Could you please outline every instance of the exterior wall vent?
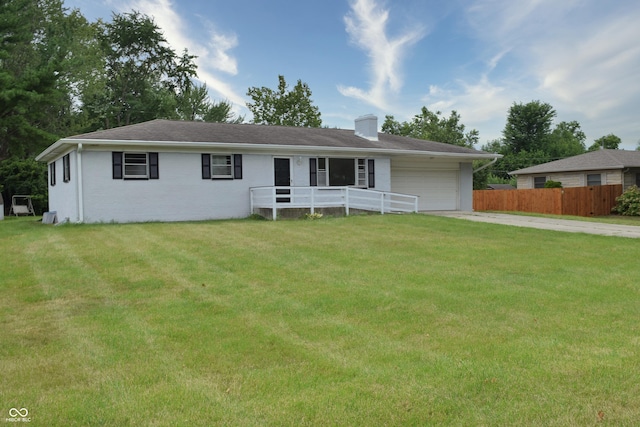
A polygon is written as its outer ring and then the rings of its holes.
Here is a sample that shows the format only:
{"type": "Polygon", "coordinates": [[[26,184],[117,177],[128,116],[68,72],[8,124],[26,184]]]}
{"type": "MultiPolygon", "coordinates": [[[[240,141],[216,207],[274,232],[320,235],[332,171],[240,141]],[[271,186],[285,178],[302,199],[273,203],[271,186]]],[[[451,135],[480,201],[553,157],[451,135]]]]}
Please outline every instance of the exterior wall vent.
{"type": "Polygon", "coordinates": [[[378,141],[378,118],[374,115],[370,114],[368,115],[362,116],[355,119],[355,135],[366,139],[372,141],[378,141]]]}

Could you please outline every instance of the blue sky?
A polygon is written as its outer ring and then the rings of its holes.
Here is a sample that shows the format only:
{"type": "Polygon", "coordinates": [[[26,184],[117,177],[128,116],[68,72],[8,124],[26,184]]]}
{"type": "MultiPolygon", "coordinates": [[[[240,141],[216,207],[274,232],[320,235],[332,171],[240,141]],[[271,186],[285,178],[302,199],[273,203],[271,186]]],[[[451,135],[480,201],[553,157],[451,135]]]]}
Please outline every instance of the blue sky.
{"type": "Polygon", "coordinates": [[[401,121],[410,120],[424,106],[447,115],[455,109],[468,129],[478,129],[481,144],[500,137],[511,104],[536,100],[551,104],[557,111],[556,122],[578,120],[587,136],[587,147],[600,137],[612,133],[622,138],[622,148],[635,149],[640,136],[640,3],[633,0],[350,0],[64,0],[68,8],[78,7],[88,19],[110,19],[111,14],[136,10],[152,16],[178,54],[185,48],[196,55],[200,82],[206,82],[212,99],[232,101],[236,112],[252,119],[245,106],[247,89],[254,86],[275,88],[280,73],[292,87],[298,79],[308,84],[325,126],[353,129],[353,119],[364,114],[377,114],[380,126],[387,114],[401,121]]]}

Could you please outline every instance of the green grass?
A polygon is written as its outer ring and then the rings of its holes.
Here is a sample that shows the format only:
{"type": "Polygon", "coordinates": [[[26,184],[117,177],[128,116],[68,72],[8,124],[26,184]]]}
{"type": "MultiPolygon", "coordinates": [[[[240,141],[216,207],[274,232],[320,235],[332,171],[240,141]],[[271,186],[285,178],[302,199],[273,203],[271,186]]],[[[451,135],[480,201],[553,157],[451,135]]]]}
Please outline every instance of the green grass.
{"type": "Polygon", "coordinates": [[[638,240],[518,228],[424,215],[384,215],[302,221],[229,221],[165,224],[46,226],[29,219],[0,221],[0,376],[0,423],[12,408],[28,408],[33,425],[62,426],[109,425],[239,425],[243,426],[286,425],[529,425],[534,426],[637,425],[640,415],[640,274],[638,240]]]}

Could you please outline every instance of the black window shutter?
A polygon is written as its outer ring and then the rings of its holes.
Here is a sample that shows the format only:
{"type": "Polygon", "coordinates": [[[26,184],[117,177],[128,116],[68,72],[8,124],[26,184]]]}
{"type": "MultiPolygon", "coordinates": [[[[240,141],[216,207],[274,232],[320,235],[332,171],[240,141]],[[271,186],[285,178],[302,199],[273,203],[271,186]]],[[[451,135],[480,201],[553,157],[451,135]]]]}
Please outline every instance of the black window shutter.
{"type": "Polygon", "coordinates": [[[309,160],[310,174],[310,186],[317,186],[317,159],[315,158],[310,158],[309,160]]]}
{"type": "Polygon", "coordinates": [[[55,161],[50,164],[50,184],[51,186],[55,186],[56,184],[56,165],[55,161]]]}
{"type": "Polygon", "coordinates": [[[211,155],[209,154],[203,154],[201,155],[202,161],[202,179],[211,179],[211,155]]]}
{"type": "Polygon", "coordinates": [[[159,179],[159,168],[158,153],[156,152],[150,152],[149,154],[148,152],[149,166],[149,178],[152,179],[159,179]]]}
{"type": "Polygon", "coordinates": [[[70,154],[68,154],[63,157],[63,180],[65,183],[70,181],[70,154]]]}
{"type": "Polygon", "coordinates": [[[240,154],[235,154],[233,155],[234,179],[242,179],[242,155],[240,154]]]}
{"type": "Polygon", "coordinates": [[[122,179],[123,177],[123,152],[112,152],[112,163],[113,179],[122,179]]]}
{"type": "Polygon", "coordinates": [[[368,159],[368,187],[371,188],[375,188],[375,160],[373,159],[368,159]]]}

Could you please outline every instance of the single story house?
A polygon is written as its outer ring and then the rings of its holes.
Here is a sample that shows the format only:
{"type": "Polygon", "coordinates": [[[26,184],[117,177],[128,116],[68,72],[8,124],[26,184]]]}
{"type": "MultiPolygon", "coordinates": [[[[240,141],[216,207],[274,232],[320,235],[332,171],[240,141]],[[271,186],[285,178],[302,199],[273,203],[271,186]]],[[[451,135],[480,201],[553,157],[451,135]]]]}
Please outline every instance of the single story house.
{"type": "Polygon", "coordinates": [[[391,198],[410,194],[415,200],[415,210],[472,210],[473,160],[494,159],[499,155],[453,145],[378,133],[377,117],[368,115],[356,119],[354,130],[158,120],[63,138],[44,150],[35,160],[48,163],[49,211],[55,211],[58,221],[94,223],[105,222],[183,221],[247,217],[261,207],[277,208],[321,206],[320,196],[334,194],[333,199],[380,198],[382,212],[395,210],[388,204],[391,198]]]}
{"type": "Polygon", "coordinates": [[[599,150],[510,172],[510,175],[517,177],[517,189],[544,188],[546,180],[561,182],[563,187],[576,187],[606,185],[622,185],[624,190],[633,185],[640,185],[640,151],[609,149],[599,150]]]}

